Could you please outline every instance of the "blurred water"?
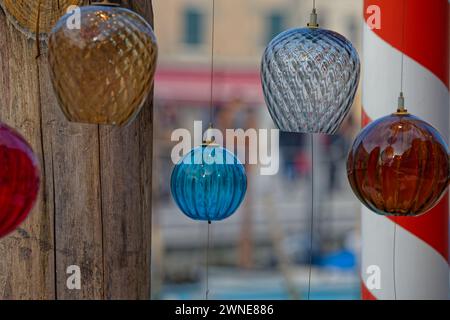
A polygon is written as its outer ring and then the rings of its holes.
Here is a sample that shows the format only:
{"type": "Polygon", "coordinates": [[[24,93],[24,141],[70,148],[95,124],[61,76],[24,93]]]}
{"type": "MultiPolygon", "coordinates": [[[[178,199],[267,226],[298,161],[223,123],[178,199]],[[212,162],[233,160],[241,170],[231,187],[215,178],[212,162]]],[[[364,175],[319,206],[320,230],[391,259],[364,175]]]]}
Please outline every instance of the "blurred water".
{"type": "MultiPolygon", "coordinates": [[[[210,295],[211,299],[222,300],[282,300],[291,299],[284,288],[268,288],[265,290],[251,290],[251,288],[247,288],[247,290],[230,290],[221,290],[210,295]]],[[[360,300],[360,287],[357,285],[353,285],[348,287],[324,286],[320,288],[316,288],[311,291],[311,300],[360,300]]],[[[204,289],[198,284],[185,284],[181,285],[166,285],[163,290],[162,299],[188,300],[195,299],[202,299],[204,296],[204,289]]],[[[301,296],[302,300],[307,300],[307,293],[305,291],[301,296]]]]}
{"type": "MultiPolygon", "coordinates": [[[[279,300],[292,299],[293,297],[289,295],[286,285],[286,279],[280,276],[275,270],[269,271],[244,271],[224,269],[213,269],[209,279],[210,299],[219,300],[279,300]]],[[[359,279],[352,270],[335,270],[329,269],[317,268],[313,270],[311,281],[311,290],[310,299],[315,300],[355,300],[360,299],[360,284],[359,279]]],[[[192,299],[205,299],[205,281],[188,284],[165,284],[162,289],[161,299],[191,300],[192,299]]],[[[301,269],[293,270],[292,279],[289,279],[289,285],[294,286],[299,295],[297,299],[308,300],[308,266],[301,269]]]]}

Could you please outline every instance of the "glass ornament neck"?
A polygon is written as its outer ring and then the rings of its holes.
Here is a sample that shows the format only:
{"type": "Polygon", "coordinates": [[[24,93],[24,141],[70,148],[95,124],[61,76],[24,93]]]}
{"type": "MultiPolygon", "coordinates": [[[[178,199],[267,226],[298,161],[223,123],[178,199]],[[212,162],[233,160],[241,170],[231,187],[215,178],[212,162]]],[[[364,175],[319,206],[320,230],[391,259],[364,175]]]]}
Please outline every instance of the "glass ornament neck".
{"type": "Polygon", "coordinates": [[[202,146],[218,147],[219,146],[216,142],[215,144],[215,139],[213,135],[210,134],[210,130],[211,130],[214,128],[212,123],[210,123],[208,128],[206,132],[207,134],[205,139],[202,143],[202,146]]]}
{"type": "Polygon", "coordinates": [[[394,114],[399,114],[404,115],[409,113],[405,107],[405,99],[403,93],[404,92],[400,92],[400,94],[398,98],[398,103],[397,112],[394,114]]]}
{"type": "Polygon", "coordinates": [[[310,15],[310,22],[306,25],[310,28],[318,28],[319,26],[318,22],[317,24],[318,18],[317,12],[315,7],[314,9],[313,7],[312,13],[310,15]]]}
{"type": "Polygon", "coordinates": [[[206,147],[219,147],[219,144],[215,143],[214,141],[206,140],[201,144],[201,146],[206,147]]]}
{"type": "Polygon", "coordinates": [[[108,0],[103,0],[101,1],[96,1],[90,2],[91,5],[96,6],[108,6],[119,7],[120,5],[119,3],[111,2],[108,0]]]}

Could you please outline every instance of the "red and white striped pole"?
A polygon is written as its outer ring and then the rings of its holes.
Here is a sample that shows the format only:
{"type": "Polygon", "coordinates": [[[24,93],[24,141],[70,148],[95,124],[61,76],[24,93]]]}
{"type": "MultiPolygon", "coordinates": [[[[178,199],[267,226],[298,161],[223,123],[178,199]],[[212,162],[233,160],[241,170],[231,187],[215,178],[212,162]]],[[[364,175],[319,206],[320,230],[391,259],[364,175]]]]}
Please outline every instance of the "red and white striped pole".
{"type": "MultiPolygon", "coordinates": [[[[365,19],[363,48],[364,62],[363,93],[363,126],[373,120],[395,111],[401,83],[401,52],[404,52],[404,83],[403,87],[408,111],[433,125],[448,141],[449,135],[449,70],[448,66],[449,46],[449,0],[364,0],[364,15],[365,19]],[[379,8],[380,29],[373,29],[376,16],[379,8]],[[402,31],[404,23],[404,39],[402,31]]],[[[362,299],[449,299],[449,254],[448,250],[449,232],[449,200],[447,194],[437,206],[424,215],[417,217],[389,218],[377,215],[366,208],[362,207],[362,299]],[[396,231],[395,260],[394,257],[394,228],[396,224],[396,231]],[[373,281],[373,276],[379,276],[380,283],[373,281]]]]}

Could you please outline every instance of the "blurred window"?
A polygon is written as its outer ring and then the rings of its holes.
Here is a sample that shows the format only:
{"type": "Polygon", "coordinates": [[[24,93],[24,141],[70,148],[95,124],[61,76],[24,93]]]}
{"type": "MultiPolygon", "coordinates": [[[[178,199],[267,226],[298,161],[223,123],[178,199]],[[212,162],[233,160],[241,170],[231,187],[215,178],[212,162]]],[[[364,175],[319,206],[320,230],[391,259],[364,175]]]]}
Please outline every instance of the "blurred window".
{"type": "Polygon", "coordinates": [[[203,19],[204,19],[203,15],[199,10],[192,8],[187,8],[184,13],[184,43],[191,45],[198,45],[202,43],[203,19]]]}
{"type": "Polygon", "coordinates": [[[266,31],[267,29],[266,38],[266,42],[268,43],[277,35],[283,31],[284,31],[285,27],[285,18],[283,14],[276,12],[272,12],[274,13],[269,14],[267,18],[267,24],[266,31]]]}

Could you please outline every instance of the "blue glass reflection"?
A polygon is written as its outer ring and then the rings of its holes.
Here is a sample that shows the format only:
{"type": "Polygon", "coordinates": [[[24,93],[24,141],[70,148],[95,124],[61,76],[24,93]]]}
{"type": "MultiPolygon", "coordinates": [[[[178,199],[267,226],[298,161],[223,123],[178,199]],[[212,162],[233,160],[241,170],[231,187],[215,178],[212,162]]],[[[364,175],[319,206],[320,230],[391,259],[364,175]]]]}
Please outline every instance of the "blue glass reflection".
{"type": "Polygon", "coordinates": [[[238,159],[231,153],[227,150],[217,145],[205,145],[192,149],[174,168],[171,178],[171,190],[173,198],[183,213],[194,220],[213,221],[219,221],[227,218],[233,214],[238,208],[244,199],[247,187],[247,180],[244,167],[238,159]]]}

